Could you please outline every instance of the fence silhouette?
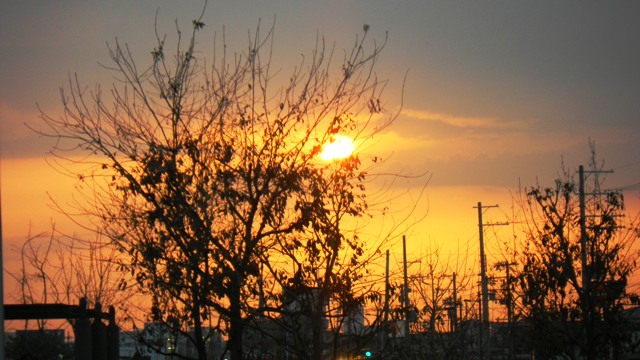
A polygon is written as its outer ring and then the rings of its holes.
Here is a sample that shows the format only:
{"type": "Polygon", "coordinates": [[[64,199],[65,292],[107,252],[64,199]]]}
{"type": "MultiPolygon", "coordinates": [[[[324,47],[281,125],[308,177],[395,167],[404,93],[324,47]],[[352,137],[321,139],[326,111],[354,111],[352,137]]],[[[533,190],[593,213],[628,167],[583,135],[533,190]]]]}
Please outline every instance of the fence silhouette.
{"type": "Polygon", "coordinates": [[[110,306],[108,312],[103,312],[100,304],[98,302],[93,309],[87,308],[87,302],[86,298],[81,298],[78,305],[56,304],[4,304],[5,320],[65,319],[73,320],[75,360],[119,360],[119,329],[115,321],[115,308],[110,306]],[[103,320],[107,320],[108,324],[104,324],[103,320]]]}

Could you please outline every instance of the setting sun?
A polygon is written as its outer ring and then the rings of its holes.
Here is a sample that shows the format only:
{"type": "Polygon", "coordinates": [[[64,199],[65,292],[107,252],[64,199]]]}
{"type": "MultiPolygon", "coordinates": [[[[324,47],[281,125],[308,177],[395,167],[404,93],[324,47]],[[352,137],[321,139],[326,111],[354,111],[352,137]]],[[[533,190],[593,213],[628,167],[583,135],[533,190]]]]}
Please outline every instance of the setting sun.
{"type": "Polygon", "coordinates": [[[341,135],[337,135],[333,142],[325,144],[324,148],[320,156],[322,160],[326,161],[344,158],[349,156],[354,151],[354,147],[352,139],[341,135]]]}

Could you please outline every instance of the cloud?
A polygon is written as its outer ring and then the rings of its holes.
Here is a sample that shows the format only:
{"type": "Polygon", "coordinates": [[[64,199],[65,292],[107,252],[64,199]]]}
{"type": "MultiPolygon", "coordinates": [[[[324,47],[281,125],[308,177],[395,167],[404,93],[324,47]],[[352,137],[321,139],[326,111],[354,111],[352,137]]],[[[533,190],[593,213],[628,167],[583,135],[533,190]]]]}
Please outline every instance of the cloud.
{"type": "MultiPolygon", "coordinates": [[[[451,159],[461,158],[472,159],[480,155],[493,158],[507,154],[519,154],[535,152],[540,148],[539,142],[546,137],[540,136],[533,121],[514,119],[502,119],[490,117],[452,115],[417,109],[405,108],[398,119],[385,134],[381,146],[386,149],[390,149],[401,158],[415,158],[415,154],[420,154],[420,159],[427,160],[447,161],[451,159]]],[[[563,134],[560,142],[567,141],[563,134]]]]}
{"type": "Polygon", "coordinates": [[[20,132],[19,126],[23,124],[32,118],[31,114],[26,112],[21,109],[14,107],[5,101],[0,101],[0,119],[2,119],[3,129],[3,136],[15,135],[15,133],[20,132]]]}
{"type": "Polygon", "coordinates": [[[437,113],[425,110],[411,109],[403,109],[400,115],[415,119],[423,120],[429,122],[436,122],[458,128],[465,128],[469,127],[473,128],[489,130],[523,130],[529,127],[528,122],[504,121],[488,117],[467,117],[445,114],[437,113]]]}
{"type": "MultiPolygon", "coordinates": [[[[563,158],[571,164],[582,164],[588,157],[588,141],[590,137],[606,143],[627,143],[631,135],[614,129],[573,128],[568,130],[553,122],[550,128],[548,122],[532,120],[521,120],[517,117],[501,119],[488,117],[468,117],[444,114],[421,110],[405,109],[398,120],[379,140],[376,150],[386,156],[388,166],[398,172],[408,172],[420,173],[426,170],[434,174],[434,184],[463,185],[486,185],[515,186],[519,178],[531,181],[539,176],[552,178],[563,158]]],[[[619,151],[611,154],[607,158],[620,159],[619,151]]],[[[611,144],[604,144],[603,149],[610,148],[611,144]]]]}
{"type": "Polygon", "coordinates": [[[38,123],[39,119],[39,113],[34,108],[34,111],[26,111],[18,107],[15,107],[5,101],[0,101],[0,120],[1,124],[0,139],[0,151],[3,158],[20,158],[36,156],[42,156],[49,148],[51,144],[49,141],[43,141],[42,137],[38,135],[27,127],[25,124],[33,125],[38,123]]]}

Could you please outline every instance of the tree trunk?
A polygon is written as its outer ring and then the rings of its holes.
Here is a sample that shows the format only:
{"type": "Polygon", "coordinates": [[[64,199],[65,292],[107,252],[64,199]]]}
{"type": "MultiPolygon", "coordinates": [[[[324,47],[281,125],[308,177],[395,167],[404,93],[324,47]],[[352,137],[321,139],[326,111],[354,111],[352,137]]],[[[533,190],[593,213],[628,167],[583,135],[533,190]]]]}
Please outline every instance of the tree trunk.
{"type": "Polygon", "coordinates": [[[202,324],[200,317],[200,306],[197,302],[194,306],[193,314],[194,324],[194,331],[195,343],[197,354],[199,360],[207,360],[206,342],[203,335],[202,324]]]}
{"type": "MultiPolygon", "coordinates": [[[[312,309],[312,335],[313,347],[312,360],[322,360],[322,351],[324,346],[323,337],[323,318],[321,313],[319,309],[312,309]]],[[[318,304],[315,305],[318,306],[318,304]]]]}
{"type": "Polygon", "coordinates": [[[230,286],[229,296],[230,304],[230,316],[229,320],[230,324],[229,335],[229,348],[232,360],[243,360],[243,338],[244,324],[242,316],[241,307],[240,284],[241,282],[238,275],[235,275],[230,286]]]}

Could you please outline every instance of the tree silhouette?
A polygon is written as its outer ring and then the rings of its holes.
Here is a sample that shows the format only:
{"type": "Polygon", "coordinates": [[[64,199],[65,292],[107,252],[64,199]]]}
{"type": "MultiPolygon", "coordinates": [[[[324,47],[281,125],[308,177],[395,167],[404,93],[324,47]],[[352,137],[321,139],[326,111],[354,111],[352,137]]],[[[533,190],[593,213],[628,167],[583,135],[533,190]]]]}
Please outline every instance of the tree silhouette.
{"type": "MultiPolygon", "coordinates": [[[[116,250],[108,246],[108,241],[99,235],[89,239],[83,239],[75,235],[68,235],[58,230],[54,223],[49,232],[35,234],[29,233],[24,243],[20,246],[12,249],[20,262],[20,267],[16,270],[8,272],[9,276],[15,280],[16,286],[10,293],[13,301],[22,304],[76,304],[84,297],[92,307],[99,303],[106,307],[113,305],[119,307],[121,319],[127,315],[126,300],[132,296],[130,289],[122,288],[122,282],[127,275],[117,271],[116,250]]],[[[36,328],[43,330],[47,327],[49,320],[36,320],[36,328]]],[[[25,330],[30,328],[25,321],[25,330]]]]}
{"type": "MultiPolygon", "coordinates": [[[[543,187],[538,185],[525,189],[526,198],[524,203],[526,244],[519,256],[514,288],[510,286],[509,291],[515,291],[520,311],[517,315],[531,323],[532,346],[538,356],[545,358],[557,357],[594,359],[603,357],[627,344],[628,327],[622,311],[624,304],[631,304],[635,296],[627,292],[627,282],[636,267],[637,256],[632,250],[637,234],[638,225],[637,218],[626,221],[622,218],[624,207],[623,194],[613,191],[605,191],[601,189],[602,166],[595,161],[595,148],[592,143],[592,159],[589,167],[593,185],[586,190],[588,200],[581,216],[578,182],[573,174],[565,170],[563,179],[557,179],[552,187],[543,187]],[[583,243],[581,235],[581,221],[585,222],[586,237],[583,243]]],[[[515,295],[509,292],[510,299],[515,295]]]]}
{"type": "Polygon", "coordinates": [[[41,329],[39,330],[26,330],[18,331],[7,338],[6,356],[11,359],[31,359],[50,360],[73,359],[74,357],[72,344],[65,342],[64,331],[46,330],[41,329]]]}
{"type": "Polygon", "coordinates": [[[263,36],[258,25],[244,52],[228,55],[225,43],[211,62],[206,62],[197,49],[196,35],[205,27],[201,19],[195,20],[186,46],[179,31],[176,53],[168,55],[164,37],[158,36],[149,68],[140,68],[127,45],[117,42],[109,48],[112,67],[120,81],[106,95],[99,86],[88,92],[76,77],[70,79],[69,87],[63,94],[64,113],[59,116],[41,115],[49,129],[40,132],[59,140],[52,153],[64,160],[63,168],[78,177],[85,196],[79,207],[128,259],[120,264],[152,300],[150,318],[191,339],[201,360],[206,358],[206,326],[226,332],[232,359],[243,359],[243,334],[249,319],[264,307],[264,265],[271,266],[279,281],[295,280],[293,274],[272,266],[271,254],[304,254],[297,271],[306,278],[315,249],[332,249],[323,259],[327,273],[321,283],[341,284],[351,278],[351,271],[332,272],[342,249],[350,249],[352,264],[357,266],[362,244],[353,236],[345,236],[337,216],[359,216],[368,209],[363,184],[367,175],[357,154],[337,163],[335,171],[328,171],[317,157],[323,146],[341,133],[363,142],[390,124],[397,114],[384,111],[380,97],[385,83],[377,80],[373,68],[384,45],[368,45],[367,28],[339,63],[333,63],[333,52],[321,40],[284,81],[271,73],[273,27],[263,36]]]}
{"type": "Polygon", "coordinates": [[[436,357],[445,359],[465,357],[464,346],[460,325],[465,319],[458,316],[463,305],[461,294],[469,292],[472,277],[465,273],[465,268],[470,255],[460,251],[455,254],[450,254],[445,258],[438,247],[428,250],[426,254],[419,256],[421,260],[416,274],[410,277],[410,302],[415,310],[416,319],[412,327],[413,333],[419,334],[407,344],[402,344],[403,347],[410,346],[416,353],[410,355],[416,358],[432,358],[436,357]]]}

